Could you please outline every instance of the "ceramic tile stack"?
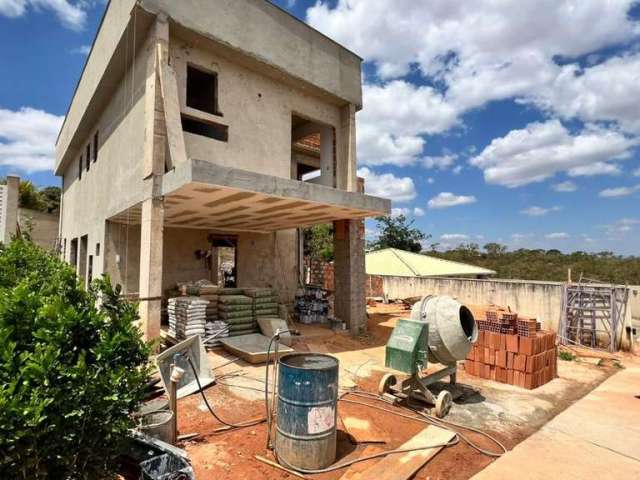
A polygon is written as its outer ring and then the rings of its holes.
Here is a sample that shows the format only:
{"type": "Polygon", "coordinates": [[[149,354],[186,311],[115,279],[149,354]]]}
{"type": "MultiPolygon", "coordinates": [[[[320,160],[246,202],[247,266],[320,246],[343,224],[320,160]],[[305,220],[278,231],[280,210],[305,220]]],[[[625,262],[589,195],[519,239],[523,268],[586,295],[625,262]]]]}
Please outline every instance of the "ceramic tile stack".
{"type": "Polygon", "coordinates": [[[243,294],[243,289],[234,289],[227,288],[219,290],[218,305],[218,313],[219,319],[227,323],[229,327],[229,336],[231,337],[255,333],[259,333],[259,329],[253,313],[253,299],[243,294]]]}
{"type": "Polygon", "coordinates": [[[169,328],[169,334],[178,340],[182,340],[190,337],[194,335],[204,336],[205,332],[206,314],[206,307],[209,302],[196,296],[183,296],[169,299],[168,304],[169,328]]]}
{"type": "Polygon", "coordinates": [[[316,323],[325,324],[329,322],[329,304],[327,291],[323,287],[307,285],[303,288],[299,288],[296,294],[294,308],[300,323],[307,324],[312,324],[316,323]]]}
{"type": "Polygon", "coordinates": [[[557,377],[557,357],[556,336],[554,332],[540,330],[539,324],[536,320],[496,306],[469,306],[479,327],[479,336],[465,362],[465,370],[468,374],[528,389],[533,389],[543,385],[557,377]]]}
{"type": "Polygon", "coordinates": [[[270,288],[250,288],[244,290],[244,294],[252,299],[252,307],[254,318],[256,322],[260,318],[278,318],[279,314],[278,307],[278,296],[276,291],[270,288]]]}

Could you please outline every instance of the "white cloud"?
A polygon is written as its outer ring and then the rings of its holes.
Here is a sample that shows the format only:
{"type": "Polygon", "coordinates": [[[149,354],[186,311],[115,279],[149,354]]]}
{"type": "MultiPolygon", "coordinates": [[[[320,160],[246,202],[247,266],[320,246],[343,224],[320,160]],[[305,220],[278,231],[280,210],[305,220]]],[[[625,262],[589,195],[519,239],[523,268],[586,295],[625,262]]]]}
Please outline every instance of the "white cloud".
{"type": "Polygon", "coordinates": [[[426,213],[423,209],[419,207],[415,207],[413,211],[414,216],[419,217],[421,217],[425,215],[426,213]]]}
{"type": "Polygon", "coordinates": [[[440,239],[444,241],[463,241],[468,240],[471,238],[469,236],[465,234],[454,233],[452,234],[444,234],[440,236],[440,239]]]}
{"type": "Polygon", "coordinates": [[[528,216],[535,217],[544,216],[551,212],[556,212],[561,210],[562,208],[558,206],[554,206],[549,208],[547,208],[536,206],[532,206],[525,209],[521,210],[520,214],[521,213],[528,216]]]}
{"type": "Polygon", "coordinates": [[[43,111],[26,107],[16,111],[0,109],[0,165],[5,166],[28,173],[53,169],[55,155],[54,151],[56,139],[63,120],[63,116],[57,116],[43,111]]]}
{"type": "Polygon", "coordinates": [[[640,168],[639,168],[637,169],[633,172],[633,176],[640,177],[640,168]]]}
{"type": "Polygon", "coordinates": [[[639,191],[640,191],[640,184],[633,186],[622,187],[610,188],[602,190],[599,194],[600,197],[605,198],[613,198],[627,196],[639,191]]]}
{"type": "MultiPolygon", "coordinates": [[[[627,13],[635,0],[608,1],[540,0],[536,2],[477,0],[470,9],[465,2],[455,1],[421,2],[413,0],[338,0],[333,9],[328,1],[318,1],[307,12],[307,19],[315,27],[351,48],[375,65],[378,75],[384,80],[399,78],[416,69],[441,90],[429,92],[429,98],[436,99],[437,109],[430,102],[423,103],[421,116],[429,116],[429,125],[456,125],[455,117],[491,101],[512,98],[531,103],[565,118],[578,118],[588,122],[615,121],[628,131],[639,132],[640,122],[634,108],[640,102],[640,83],[637,76],[640,54],[618,55],[601,63],[598,55],[590,55],[589,68],[582,69],[571,59],[591,54],[607,47],[633,41],[640,33],[640,28],[627,13]],[[558,65],[556,58],[561,58],[566,65],[558,65]]],[[[376,99],[365,102],[365,110],[375,103],[376,99]]],[[[423,128],[422,133],[432,133],[423,128]]]]}
{"type": "Polygon", "coordinates": [[[376,85],[364,85],[363,90],[364,109],[358,114],[358,150],[359,162],[364,165],[372,165],[393,164],[401,166],[416,163],[421,157],[425,142],[421,135],[445,132],[457,122],[457,113],[434,88],[426,86],[416,86],[410,83],[398,80],[382,86],[376,85]]]}
{"type": "Polygon", "coordinates": [[[357,175],[365,179],[365,189],[368,194],[382,197],[390,199],[396,202],[404,202],[412,200],[416,197],[416,192],[413,180],[409,177],[397,177],[390,173],[378,174],[368,168],[364,167],[357,170],[357,175]]]}
{"type": "Polygon", "coordinates": [[[602,225],[599,227],[604,229],[608,237],[613,238],[619,238],[625,234],[634,230],[636,226],[640,225],[640,219],[632,218],[622,218],[610,224],[602,225]]]}
{"type": "Polygon", "coordinates": [[[551,240],[555,240],[566,239],[571,238],[569,234],[565,232],[553,232],[555,233],[550,233],[545,235],[545,238],[551,240]]]}
{"type": "Polygon", "coordinates": [[[573,176],[594,174],[598,168],[601,173],[612,173],[607,166],[612,161],[628,159],[640,139],[632,139],[613,129],[589,125],[578,134],[572,134],[557,120],[550,120],[543,123],[531,123],[523,129],[511,131],[503,137],[494,139],[479,155],[470,159],[471,164],[483,169],[486,182],[503,185],[512,188],[544,180],[564,170],[573,176]]]}
{"type": "Polygon", "coordinates": [[[70,53],[75,54],[77,54],[85,56],[89,55],[89,54],[91,50],[91,45],[81,45],[81,46],[74,48],[70,50],[70,53]]]}
{"type": "Polygon", "coordinates": [[[463,168],[463,166],[461,165],[457,165],[457,166],[453,168],[452,172],[454,175],[458,175],[462,172],[463,168]]]}
{"type": "Polygon", "coordinates": [[[564,193],[568,193],[575,192],[578,188],[576,184],[574,182],[570,181],[564,181],[566,182],[561,182],[553,185],[552,188],[554,191],[564,193]]]}
{"type": "Polygon", "coordinates": [[[430,177],[428,178],[427,179],[427,184],[433,184],[435,183],[435,179],[431,177],[430,177]]]}
{"type": "Polygon", "coordinates": [[[397,207],[391,209],[391,216],[396,217],[402,215],[406,216],[408,215],[410,211],[408,208],[404,207],[397,207]]]}
{"type": "Polygon", "coordinates": [[[87,16],[86,11],[89,4],[85,2],[71,2],[67,0],[0,0],[0,15],[12,18],[22,17],[30,10],[36,11],[51,10],[55,13],[59,20],[64,26],[73,30],[81,30],[85,25],[87,16]]]}
{"type": "Polygon", "coordinates": [[[427,156],[422,159],[422,165],[426,168],[434,168],[442,170],[445,170],[452,166],[455,161],[459,156],[455,154],[445,154],[447,155],[435,156],[427,156]]]}
{"type": "Polygon", "coordinates": [[[428,201],[428,208],[433,209],[447,208],[455,206],[475,203],[477,200],[475,196],[456,195],[450,192],[441,192],[436,196],[432,198],[428,201]]]}

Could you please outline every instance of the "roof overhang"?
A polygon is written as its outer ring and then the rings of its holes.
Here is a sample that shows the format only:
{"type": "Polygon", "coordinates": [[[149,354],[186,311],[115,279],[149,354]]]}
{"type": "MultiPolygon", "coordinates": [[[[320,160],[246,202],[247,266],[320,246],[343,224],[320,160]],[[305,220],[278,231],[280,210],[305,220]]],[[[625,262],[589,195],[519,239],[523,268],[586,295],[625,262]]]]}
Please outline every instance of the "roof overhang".
{"type": "MultiPolygon", "coordinates": [[[[355,219],[385,215],[390,212],[390,201],[356,192],[348,192],[310,183],[217,165],[210,162],[190,159],[163,176],[161,191],[165,201],[164,225],[170,227],[205,229],[223,232],[247,232],[266,233],[282,230],[306,227],[340,220],[355,219]]],[[[133,224],[140,223],[141,210],[138,204],[111,217],[112,222],[133,224]]]]}

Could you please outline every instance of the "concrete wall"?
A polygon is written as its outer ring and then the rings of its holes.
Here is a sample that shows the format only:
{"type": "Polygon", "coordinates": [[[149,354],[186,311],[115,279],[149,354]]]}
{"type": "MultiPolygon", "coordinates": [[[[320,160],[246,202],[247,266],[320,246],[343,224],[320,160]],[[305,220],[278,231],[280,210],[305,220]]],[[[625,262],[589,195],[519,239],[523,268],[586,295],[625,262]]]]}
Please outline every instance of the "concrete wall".
{"type": "MultiPolygon", "coordinates": [[[[138,293],[139,289],[140,261],[140,244],[141,236],[140,225],[127,225],[110,222],[106,222],[105,231],[105,239],[103,253],[103,258],[94,259],[94,268],[101,262],[104,267],[104,272],[108,273],[113,284],[120,284],[123,288],[123,293],[127,294],[138,293]]],[[[98,276],[94,272],[94,278],[98,276]]]]}
{"type": "Polygon", "coordinates": [[[0,242],[5,243],[6,219],[7,206],[8,194],[8,187],[5,185],[0,185],[0,242]]]}
{"type": "Polygon", "coordinates": [[[147,47],[137,53],[135,64],[128,70],[88,137],[84,139],[81,150],[77,151],[73,161],[66,167],[63,177],[63,203],[61,211],[61,237],[67,240],[68,245],[72,238],[88,235],[88,255],[94,255],[93,275],[95,279],[103,273],[104,264],[95,254],[96,243],[105,243],[105,219],[122,209],[141,200],[143,193],[143,182],[142,178],[145,113],[145,104],[144,100],[146,69],[148,54],[147,47]],[[92,161],[88,172],[83,164],[82,178],[78,180],[78,164],[81,154],[84,160],[86,153],[86,146],[90,141],[93,152],[93,134],[97,130],[99,134],[98,162],[92,161]]]}
{"type": "Polygon", "coordinates": [[[342,140],[340,136],[340,110],[337,106],[284,83],[230,60],[211,50],[191,47],[186,41],[171,37],[171,60],[177,76],[181,111],[189,116],[226,125],[229,129],[229,141],[223,142],[185,132],[185,139],[188,157],[212,162],[218,164],[286,178],[291,178],[291,135],[293,114],[334,127],[337,133],[337,145],[342,140]],[[219,107],[223,116],[212,115],[190,108],[186,104],[186,83],[187,63],[217,74],[219,107]]]}
{"type": "Polygon", "coordinates": [[[631,313],[633,319],[640,321],[640,286],[630,286],[630,290],[629,305],[631,313]]]}
{"type": "Polygon", "coordinates": [[[58,236],[59,222],[59,212],[48,213],[24,208],[19,208],[18,221],[21,231],[26,232],[28,227],[30,235],[34,243],[46,249],[51,249],[55,248],[58,236]]]}
{"type": "Polygon", "coordinates": [[[537,318],[542,323],[543,328],[557,330],[561,316],[563,284],[558,282],[535,282],[531,281],[430,278],[383,277],[383,291],[391,299],[397,299],[425,295],[447,295],[455,297],[465,303],[480,304],[491,303],[509,307],[518,312],[537,318]]]}

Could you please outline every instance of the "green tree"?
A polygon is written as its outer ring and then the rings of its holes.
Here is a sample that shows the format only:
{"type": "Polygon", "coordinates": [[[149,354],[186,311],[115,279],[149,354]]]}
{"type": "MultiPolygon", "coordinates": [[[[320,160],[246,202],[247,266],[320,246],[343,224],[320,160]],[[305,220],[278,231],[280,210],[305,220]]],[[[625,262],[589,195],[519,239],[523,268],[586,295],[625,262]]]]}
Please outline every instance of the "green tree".
{"type": "Polygon", "coordinates": [[[486,244],[485,244],[483,248],[484,248],[488,255],[495,256],[504,254],[507,250],[507,247],[498,243],[491,242],[486,244]]]}
{"type": "Polygon", "coordinates": [[[44,207],[48,213],[58,210],[60,206],[61,192],[60,187],[54,186],[48,186],[40,189],[39,193],[44,207]]]}
{"type": "Polygon", "coordinates": [[[87,480],[113,478],[116,460],[133,425],[131,414],[141,401],[149,375],[148,364],[149,346],[144,343],[134,322],[137,318],[137,306],[121,301],[119,288],[112,288],[107,278],[96,280],[88,292],[83,289],[70,266],[26,240],[17,239],[0,249],[0,387],[0,478],[45,480],[52,479],[87,480]]]}
{"type": "Polygon", "coordinates": [[[397,216],[388,216],[376,218],[378,228],[380,233],[377,239],[369,244],[370,248],[376,250],[387,248],[393,248],[418,253],[422,251],[422,242],[431,238],[431,235],[427,235],[418,229],[413,227],[414,220],[410,221],[402,214],[397,216]]]}
{"type": "Polygon", "coordinates": [[[304,230],[304,255],[314,260],[318,260],[328,262],[332,261],[334,257],[333,240],[333,224],[319,224],[304,230]]]}
{"type": "Polygon", "coordinates": [[[27,180],[28,181],[20,181],[19,188],[19,207],[36,210],[42,210],[45,208],[43,200],[37,187],[32,182],[27,180]]]}

